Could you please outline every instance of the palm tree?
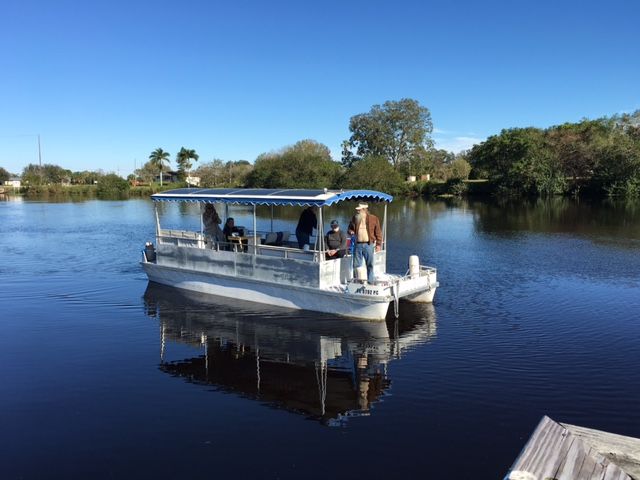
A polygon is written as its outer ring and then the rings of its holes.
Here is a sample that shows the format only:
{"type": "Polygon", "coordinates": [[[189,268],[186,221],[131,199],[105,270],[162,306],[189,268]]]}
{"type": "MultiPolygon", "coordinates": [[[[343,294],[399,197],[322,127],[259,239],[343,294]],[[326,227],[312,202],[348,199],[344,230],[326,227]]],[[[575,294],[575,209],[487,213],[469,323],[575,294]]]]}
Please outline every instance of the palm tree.
{"type": "Polygon", "coordinates": [[[149,155],[149,159],[152,165],[159,169],[160,173],[160,185],[163,186],[163,178],[162,173],[165,166],[169,166],[169,162],[170,152],[165,152],[162,148],[158,148],[149,155]]]}
{"type": "Polygon", "coordinates": [[[178,153],[176,157],[176,162],[182,172],[186,172],[186,177],[189,178],[189,172],[192,165],[191,160],[198,161],[199,156],[194,149],[187,149],[183,146],[178,153]]]}

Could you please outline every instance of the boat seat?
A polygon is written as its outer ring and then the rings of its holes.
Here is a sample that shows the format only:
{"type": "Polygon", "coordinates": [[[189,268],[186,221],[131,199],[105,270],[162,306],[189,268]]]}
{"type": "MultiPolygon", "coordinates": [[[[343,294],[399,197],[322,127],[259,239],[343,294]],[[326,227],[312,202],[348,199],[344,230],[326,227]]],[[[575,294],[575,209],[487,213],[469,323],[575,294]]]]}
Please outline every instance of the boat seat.
{"type": "Polygon", "coordinates": [[[274,246],[282,246],[289,240],[290,233],[285,231],[286,232],[271,232],[267,234],[264,244],[274,246]]]}

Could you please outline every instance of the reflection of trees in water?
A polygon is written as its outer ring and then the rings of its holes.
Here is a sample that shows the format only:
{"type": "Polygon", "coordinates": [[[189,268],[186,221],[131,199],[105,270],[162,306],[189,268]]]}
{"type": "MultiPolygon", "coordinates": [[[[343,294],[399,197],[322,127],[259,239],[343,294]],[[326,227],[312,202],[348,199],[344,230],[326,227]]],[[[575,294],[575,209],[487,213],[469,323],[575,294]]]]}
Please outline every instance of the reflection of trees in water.
{"type": "Polygon", "coordinates": [[[596,237],[603,236],[620,236],[630,238],[640,238],[640,201],[606,200],[602,201],[578,199],[563,197],[552,197],[545,199],[519,200],[496,200],[470,201],[469,205],[474,215],[476,229],[482,232],[507,234],[525,231],[544,233],[571,233],[596,237]]]}
{"type": "Polygon", "coordinates": [[[407,313],[396,321],[389,319],[387,323],[358,321],[312,313],[279,309],[187,292],[150,284],[144,296],[147,315],[159,319],[161,330],[161,370],[197,384],[212,385],[221,390],[231,392],[331,424],[350,416],[368,414],[371,406],[389,387],[391,382],[387,375],[387,364],[415,346],[428,341],[435,336],[435,313],[432,306],[414,306],[402,310],[407,313]],[[173,342],[199,348],[199,354],[173,361],[166,358],[173,342]]]}
{"type": "Polygon", "coordinates": [[[388,222],[387,226],[388,246],[390,253],[387,257],[388,271],[398,271],[400,267],[406,268],[407,257],[408,253],[415,253],[419,255],[427,255],[422,249],[429,241],[432,236],[434,221],[441,216],[447,214],[450,210],[448,203],[442,200],[434,201],[427,201],[421,198],[415,199],[401,199],[392,203],[388,210],[388,222]]]}

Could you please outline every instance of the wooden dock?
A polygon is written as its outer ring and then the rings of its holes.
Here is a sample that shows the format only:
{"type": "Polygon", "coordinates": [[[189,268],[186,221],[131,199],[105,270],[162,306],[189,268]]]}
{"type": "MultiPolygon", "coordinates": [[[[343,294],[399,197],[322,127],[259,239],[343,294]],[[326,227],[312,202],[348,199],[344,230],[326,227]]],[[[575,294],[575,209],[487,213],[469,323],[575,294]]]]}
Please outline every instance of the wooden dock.
{"type": "Polygon", "coordinates": [[[640,439],[633,438],[556,422],[544,415],[504,480],[640,480],[640,439]]]}

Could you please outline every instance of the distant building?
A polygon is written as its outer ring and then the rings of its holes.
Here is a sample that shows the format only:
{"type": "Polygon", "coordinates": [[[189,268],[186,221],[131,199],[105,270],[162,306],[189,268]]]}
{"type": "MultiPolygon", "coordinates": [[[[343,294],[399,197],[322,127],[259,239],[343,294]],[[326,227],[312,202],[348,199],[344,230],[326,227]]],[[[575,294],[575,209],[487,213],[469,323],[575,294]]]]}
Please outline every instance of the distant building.
{"type": "MultiPolygon", "coordinates": [[[[164,171],[166,172],[162,172],[162,181],[168,183],[174,183],[178,181],[178,172],[176,171],[164,171]]],[[[160,182],[160,174],[158,173],[155,178],[154,181],[158,183],[160,182]]]]}
{"type": "MultiPolygon", "coordinates": [[[[424,175],[420,175],[420,181],[430,181],[431,177],[430,174],[422,174],[424,175]]],[[[407,177],[407,182],[412,183],[417,181],[417,176],[413,176],[413,175],[407,177]]]]}
{"type": "Polygon", "coordinates": [[[10,186],[16,189],[21,187],[21,179],[17,177],[13,177],[8,180],[5,180],[4,185],[6,186],[10,186]]]}
{"type": "Polygon", "coordinates": [[[201,179],[200,177],[192,176],[187,176],[186,179],[187,185],[198,187],[200,186],[201,179]]]}

